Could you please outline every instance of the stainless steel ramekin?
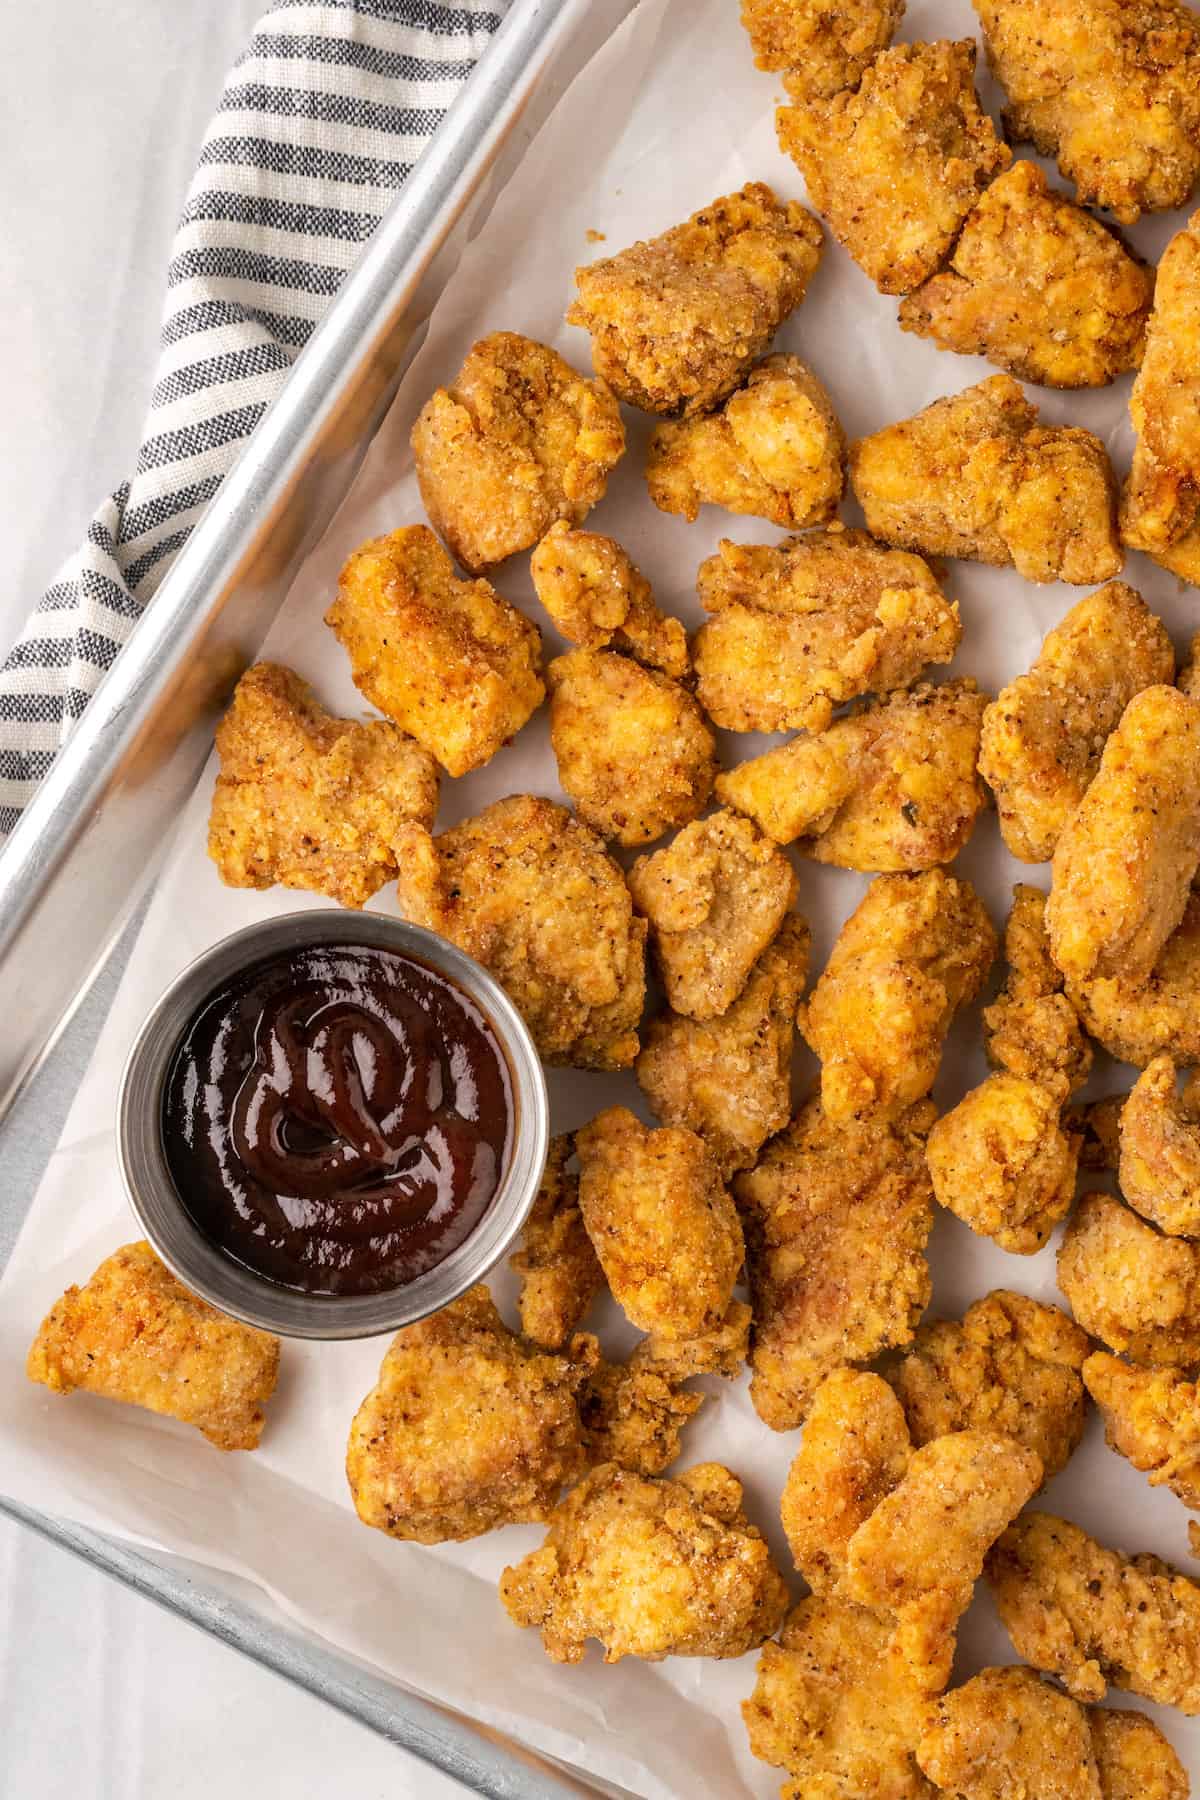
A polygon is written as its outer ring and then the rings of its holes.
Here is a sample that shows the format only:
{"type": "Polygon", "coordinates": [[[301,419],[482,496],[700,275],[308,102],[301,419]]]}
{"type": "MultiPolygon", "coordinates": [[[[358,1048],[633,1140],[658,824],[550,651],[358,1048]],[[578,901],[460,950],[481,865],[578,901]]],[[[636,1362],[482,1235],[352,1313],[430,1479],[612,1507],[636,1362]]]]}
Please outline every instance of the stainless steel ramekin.
{"type": "Polygon", "coordinates": [[[141,1228],[161,1259],[189,1289],[237,1319],[280,1335],[325,1340],[355,1338],[390,1332],[430,1315],[485,1277],[512,1247],[533,1202],[544,1165],[548,1140],[548,1102],[543,1071],[529,1032],[510,1000],[486,971],[456,947],[430,931],[381,915],[322,909],[265,920],[230,935],[185,968],[155,1006],[129,1054],[120,1087],[117,1126],[118,1160],[126,1192],[141,1228]],[[413,957],[459,985],[484,1010],[506,1057],[511,1078],[514,1118],[510,1160],[493,1201],[476,1228],[443,1262],[396,1289],[372,1295],[308,1295],[279,1286],[239,1263],[208,1240],[187,1213],[171,1179],[161,1140],[161,1094],[172,1056],[190,1020],[209,995],[232,976],[274,955],[325,944],[363,945],[413,957]]]}

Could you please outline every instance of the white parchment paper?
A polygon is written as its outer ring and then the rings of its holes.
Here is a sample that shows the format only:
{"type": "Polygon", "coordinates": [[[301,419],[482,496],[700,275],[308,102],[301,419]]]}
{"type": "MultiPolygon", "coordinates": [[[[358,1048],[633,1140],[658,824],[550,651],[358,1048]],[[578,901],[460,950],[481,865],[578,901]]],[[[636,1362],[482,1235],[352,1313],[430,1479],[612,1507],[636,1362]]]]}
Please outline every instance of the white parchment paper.
{"type": "MultiPolygon", "coordinates": [[[[225,890],[204,853],[211,767],[180,823],[140,944],[0,1291],[0,1489],[43,1509],[255,1579],[297,1620],[409,1685],[649,1800],[772,1795],[778,1777],[749,1757],[737,1705],[753,1687],[754,1661],[603,1665],[594,1647],[581,1667],[561,1670],[544,1657],[536,1634],[514,1629],[495,1597],[499,1571],[541,1540],[539,1528],[515,1527],[462,1546],[426,1549],[394,1543],[356,1522],[342,1468],[348,1422],[373,1381],[385,1342],[287,1347],[261,1451],[222,1457],[185,1427],[84,1395],[63,1402],[23,1378],[24,1353],[41,1317],[65,1287],[134,1235],[116,1172],[112,1127],[118,1075],[130,1040],[161,990],[190,958],[242,923],[323,901],[279,890],[263,894],[225,890]]],[[[467,255],[352,493],[299,577],[265,651],[307,676],[330,707],[362,712],[342,651],[321,621],[344,556],[364,537],[422,518],[407,442],[412,419],[431,388],[452,376],[474,338],[494,328],[522,330],[588,366],[587,338],[562,324],[576,264],[657,232],[750,178],[803,198],[803,183],[774,143],[775,81],[755,71],[734,0],[644,0],[562,100],[467,255]]],[[[813,363],[851,436],[872,430],[991,372],[982,361],[944,354],[898,330],[895,309],[830,241],[808,297],[778,340],[813,363]]],[[[630,449],[591,525],[618,536],[651,579],[661,603],[695,625],[694,571],[722,535],[771,542],[772,528],[707,508],[695,526],[661,516],[647,500],[641,473],[650,420],[629,414],[630,449]]],[[[1154,1550],[1189,1569],[1183,1507],[1106,1450],[1094,1418],[1083,1446],[1043,1502],[1126,1550],[1154,1550]]],[[[967,627],[955,669],[993,690],[1022,670],[1080,590],[1032,587],[1009,572],[956,563],[948,575],[967,627]]],[[[712,1400],[688,1431],[684,1463],[718,1457],[745,1480],[748,1509],[789,1566],[777,1519],[778,1495],[799,1434],[773,1434],[756,1418],[741,1387],[712,1382],[712,1400]]],[[[1000,1283],[1055,1300],[1054,1246],[1028,1260],[1008,1256],[943,1215],[933,1232],[934,1310],[949,1315],[1000,1283]]],[[[485,771],[443,788],[443,826],[512,791],[559,794],[543,713],[485,771]]],[[[1127,379],[1095,395],[1030,390],[1049,421],[1083,423],[1105,436],[1120,469],[1128,464],[1127,379]]],[[[801,864],[801,906],[813,922],[817,967],[865,884],[862,877],[801,864]]],[[[553,1071],[554,1128],[570,1128],[617,1099],[642,1108],[634,1079],[553,1071]]],[[[1013,879],[1030,877],[1007,857],[989,815],[959,861],[1002,924],[1013,879]]],[[[956,1680],[1013,1652],[982,1591],[962,1630],[956,1680]]],[[[1185,646],[1197,603],[1165,573],[1134,557],[1127,572],[1185,646]]],[[[983,1074],[977,1013],[954,1028],[936,1093],[947,1105],[983,1074]]],[[[902,36],[974,35],[968,0],[916,0],[902,36]]],[[[1200,1775],[1200,1727],[1150,1709],[1200,1775]]],[[[501,590],[540,618],[522,557],[497,574],[501,590]]],[[[1179,218],[1151,220],[1132,235],[1155,258],[1179,218]]],[[[726,761],[757,753],[765,740],[724,737],[726,761]]],[[[1100,1067],[1092,1091],[1127,1085],[1130,1071],[1100,1067]]],[[[610,1347],[625,1341],[610,1308],[598,1323],[610,1347]]],[[[800,1051],[796,1082],[808,1083],[816,1065],[800,1051]]],[[[495,1284],[511,1315],[512,1281],[495,1284]]]]}

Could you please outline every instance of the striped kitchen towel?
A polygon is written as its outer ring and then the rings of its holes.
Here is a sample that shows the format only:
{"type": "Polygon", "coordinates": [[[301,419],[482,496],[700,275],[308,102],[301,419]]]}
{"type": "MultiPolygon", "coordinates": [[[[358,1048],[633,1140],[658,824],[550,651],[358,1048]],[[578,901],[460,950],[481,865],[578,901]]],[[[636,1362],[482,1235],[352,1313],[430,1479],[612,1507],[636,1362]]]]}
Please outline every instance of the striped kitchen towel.
{"type": "Polygon", "coordinates": [[[200,154],[169,264],[159,363],[136,469],[93,517],[85,541],[48,590],[0,670],[0,842],[8,834],[288,370],[506,12],[509,0],[278,0],[264,16],[229,78],[200,154]]]}

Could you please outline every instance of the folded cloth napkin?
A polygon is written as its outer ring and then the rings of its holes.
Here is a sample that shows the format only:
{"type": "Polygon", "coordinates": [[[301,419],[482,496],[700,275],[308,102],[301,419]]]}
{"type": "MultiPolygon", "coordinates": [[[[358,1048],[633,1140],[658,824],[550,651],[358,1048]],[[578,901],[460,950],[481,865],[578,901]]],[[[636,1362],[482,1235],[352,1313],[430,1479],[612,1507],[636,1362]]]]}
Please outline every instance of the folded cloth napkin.
{"type": "Polygon", "coordinates": [[[0,841],[7,836],[235,458],[278,390],[291,364],[501,21],[510,0],[278,0],[263,17],[229,78],[200,153],[168,267],[160,356],[135,472],[93,516],[85,541],[50,586],[0,670],[0,841]]]}

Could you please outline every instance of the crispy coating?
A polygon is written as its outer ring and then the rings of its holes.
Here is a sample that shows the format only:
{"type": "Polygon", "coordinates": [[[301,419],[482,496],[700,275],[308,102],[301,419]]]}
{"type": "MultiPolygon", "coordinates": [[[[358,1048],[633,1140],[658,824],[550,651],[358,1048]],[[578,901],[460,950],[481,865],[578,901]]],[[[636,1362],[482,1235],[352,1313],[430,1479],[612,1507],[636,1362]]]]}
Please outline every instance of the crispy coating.
{"type": "Polygon", "coordinates": [[[818,862],[868,872],[922,871],[951,861],[965,845],[987,796],[976,774],[982,719],[987,700],[969,677],[935,686],[927,684],[890,694],[839,719],[817,737],[802,736],[716,777],[717,798],[749,816],[777,843],[799,842],[800,851],[818,862]]]}
{"type": "Polygon", "coordinates": [[[910,686],[929,664],[950,662],[962,636],[958,605],[946,599],[929,566],[920,558],[885,549],[860,530],[814,531],[776,546],[738,544],[722,539],[716,554],[700,565],[698,597],[710,616],[693,643],[699,696],[712,719],[725,730],[826,730],[836,706],[860,694],[910,686]]]}
{"type": "Polygon", "coordinates": [[[521,1277],[519,1308],[523,1336],[543,1349],[560,1351],[582,1320],[595,1296],[605,1288],[604,1278],[581,1216],[578,1175],[567,1167],[575,1146],[569,1135],[552,1138],[538,1191],[522,1232],[520,1249],[509,1259],[512,1267],[521,1277]]]}
{"type": "Polygon", "coordinates": [[[1186,662],[1180,669],[1176,685],[1191,698],[1200,698],[1200,631],[1190,638],[1186,662]]]}
{"type": "Polygon", "coordinates": [[[434,838],[413,828],[399,874],[398,901],[404,915],[443,934],[491,970],[520,1009],[543,1057],[552,1063],[607,1069],[630,1067],[638,1052],[637,1026],[645,999],[645,922],[635,917],[622,873],[594,833],[563,808],[541,797],[515,794],[434,838]]]}
{"type": "Polygon", "coordinates": [[[575,1393],[597,1360],[596,1340],[584,1335],[572,1341],[568,1355],[549,1354],[524,1342],[507,1329],[486,1288],[480,1284],[427,1319],[399,1331],[384,1357],[378,1382],[357,1410],[349,1435],[345,1471],[361,1521],[399,1539],[427,1544],[466,1539],[506,1524],[549,1519],[562,1487],[578,1478],[586,1463],[575,1393]]]}
{"type": "Polygon", "coordinates": [[[832,520],[844,492],[846,441],[828,394],[811,369],[794,355],[776,354],[761,361],[716,413],[658,425],[648,447],[646,474],[651,499],[659,509],[695,521],[703,504],[711,504],[797,530],[832,520]]]}
{"type": "Polygon", "coordinates": [[[663,1340],[688,1339],[714,1329],[726,1313],[744,1258],[743,1234],[736,1209],[702,1140],[691,1131],[668,1128],[650,1130],[623,1106],[606,1109],[575,1136],[580,1168],[579,1199],[583,1219],[614,1297],[635,1325],[663,1340]]]}
{"type": "Polygon", "coordinates": [[[1083,1380],[1103,1416],[1108,1444],[1148,1478],[1151,1486],[1167,1486],[1189,1509],[1200,1512],[1200,1395],[1196,1383],[1173,1370],[1145,1368],[1098,1350],[1083,1364],[1083,1380]]]}
{"type": "Polygon", "coordinates": [[[843,1368],[835,1370],[816,1388],[799,1448],[789,1470],[781,1499],[781,1519],[796,1566],[814,1593],[837,1590],[845,1576],[848,1544],[878,1503],[900,1483],[911,1459],[912,1447],[901,1404],[887,1383],[877,1375],[843,1368]]]}
{"type": "Polygon", "coordinates": [[[578,295],[567,313],[567,321],[590,332],[594,367],[623,401],[654,414],[689,417],[712,410],[737,387],[768,347],[778,328],[800,303],[820,259],[822,235],[817,219],[796,201],[781,202],[766,184],[753,183],[711,204],[659,236],[574,271],[578,295]]]}
{"type": "Polygon", "coordinates": [[[755,1170],[735,1177],[734,1188],[746,1228],[748,1273],[754,1314],[750,1397],[762,1420],[778,1431],[801,1425],[817,1388],[833,1370],[867,1362],[884,1350],[909,1343],[932,1290],[925,1250],[933,1219],[932,1192],[925,1163],[924,1139],[933,1115],[926,1105],[893,1122],[876,1111],[833,1124],[815,1098],[802,1107],[790,1128],[769,1144],[755,1170]]]}
{"type": "Polygon", "coordinates": [[[1117,978],[1095,979],[1084,983],[1068,982],[1066,990],[1088,1032],[1114,1057],[1143,1068],[1157,1055],[1165,1052],[1179,1065],[1200,1064],[1200,892],[1193,890],[1188,896],[1182,920],[1161,951],[1148,979],[1143,984],[1117,978]]]}
{"type": "Polygon", "coordinates": [[[1045,915],[1053,959],[1071,982],[1084,983],[1099,976],[1138,986],[1148,979],[1168,938],[1180,923],[1200,861],[1200,704],[1167,685],[1155,685],[1135,694],[1106,743],[1095,778],[1062,832],[1053,857],[1053,880],[1045,915]]]}
{"type": "Polygon", "coordinates": [[[649,1022],[636,1068],[637,1079],[655,1113],[664,1124],[693,1130],[703,1139],[725,1178],[753,1164],[763,1143],[786,1124],[790,1115],[791,1069],[798,1005],[807,974],[811,936],[806,922],[796,913],[787,914],[778,935],[757,961],[740,996],[718,1019],[698,1021],[668,1010],[649,1022]]]}
{"type": "Polygon", "coordinates": [[[1120,1122],[1126,1095],[1111,1095],[1073,1110],[1070,1116],[1072,1127],[1083,1135],[1079,1166],[1081,1170],[1116,1172],[1119,1166],[1120,1144],[1120,1122]]]}
{"type": "Polygon", "coordinates": [[[1075,1524],[1034,1510],[1012,1524],[987,1558],[987,1575],[1000,1616],[1018,1653],[1035,1668],[1056,1675],[1077,1700],[1094,1703],[1104,1698],[1108,1683],[1191,1714],[1200,1713],[1200,1587],[1151,1554],[1128,1557],[1097,1542],[1075,1524]]]}
{"type": "Polygon", "coordinates": [[[1200,1237],[1200,1098],[1193,1083],[1177,1093],[1177,1071],[1169,1056],[1154,1057],[1133,1087],[1120,1114],[1119,1169],[1121,1193],[1132,1207],[1171,1236],[1200,1237]]]}
{"type": "Polygon", "coordinates": [[[1003,1070],[991,1075],[938,1120],[930,1134],[928,1148],[929,1169],[937,1201],[979,1235],[986,1236],[1011,1253],[1029,1255],[1041,1249],[1073,1203],[1080,1140],[1063,1129],[1060,1120],[1063,1092],[1003,1070]]]}
{"type": "Polygon", "coordinates": [[[1155,1724],[1139,1712],[1090,1707],[1088,1714],[1103,1800],[1188,1800],[1190,1789],[1189,1779],[1177,1754],[1155,1724]]]}
{"type": "Polygon", "coordinates": [[[692,695],[677,681],[614,651],[579,649],[553,660],[546,671],[551,693],[550,736],[562,788],[574,802],[579,816],[602,836],[627,846],[644,844],[698,817],[709,801],[716,769],[715,738],[692,695]]]}
{"type": "Polygon", "coordinates": [[[324,617],[349,655],[354,682],[363,694],[414,738],[454,777],[482,766],[524,725],[545,696],[540,674],[541,642],[537,628],[485,580],[460,581],[446,552],[429,528],[414,525],[370,541],[354,552],[341,571],[337,597],[324,617]]]}
{"type": "Polygon", "coordinates": [[[822,1064],[821,1092],[824,1109],[835,1124],[871,1107],[896,1113],[927,1095],[937,1075],[944,1039],[956,1012],[976,997],[996,954],[996,935],[981,902],[969,884],[938,869],[917,875],[884,875],[874,879],[854,913],[846,920],[800,1020],[805,1037],[822,1064]]]}
{"type": "Polygon", "coordinates": [[[948,266],[900,302],[900,328],[933,341],[941,349],[982,356],[1019,379],[1058,388],[1100,387],[1140,365],[1154,289],[1154,272],[1110,229],[1050,187],[1037,164],[1022,159],[987,186],[964,224],[948,266]]]}
{"type": "Polygon", "coordinates": [[[847,3],[831,4],[829,0],[742,0],[741,20],[751,39],[756,65],[762,70],[786,73],[786,85],[796,98],[829,98],[844,88],[855,88],[874,56],[888,46],[904,14],[904,0],[851,0],[847,3]]]}
{"type": "Polygon", "coordinates": [[[532,555],[530,567],[537,597],[565,639],[589,650],[612,646],[633,655],[637,661],[678,679],[689,673],[690,661],[685,630],[680,620],[661,613],[654,602],[651,585],[612,537],[575,529],[560,521],[544,536],[532,555]]]}
{"type": "Polygon", "coordinates": [[[438,804],[438,772],[433,757],[389,721],[357,722],[327,714],[303,679],[281,665],[259,662],[242,676],[215,736],[221,767],[214,789],[208,833],[208,851],[226,885],[264,889],[276,884],[320,892],[348,907],[361,907],[386,882],[395,879],[397,827],[412,821],[431,829],[438,804]]]}
{"type": "Polygon", "coordinates": [[[1135,590],[1123,582],[1113,582],[1076,603],[1046,637],[1031,669],[1004,689],[984,714],[979,770],[995,795],[1001,831],[1009,851],[1023,862],[1049,861],[1067,822],[1097,774],[1104,745],[1133,696],[1147,686],[1171,682],[1175,667],[1173,646],[1164,625],[1135,590]]]}
{"type": "Polygon", "coordinates": [[[1046,894],[1028,884],[1016,883],[1013,890],[1013,902],[1006,925],[1004,943],[1008,972],[1003,990],[982,1014],[987,1055],[995,1067],[1039,1084],[1063,1098],[1084,1084],[1092,1067],[1092,1052],[1073,1005],[1063,991],[1064,979],[1051,958],[1045,920],[1046,894]]]}
{"type": "Polygon", "coordinates": [[[1200,40],[1194,12],[1179,0],[994,0],[975,0],[993,73],[1006,91],[1005,128],[1011,140],[1032,142],[1040,153],[1056,159],[1060,171],[1075,183],[1079,203],[1106,208],[1124,223],[1134,223],[1141,213],[1184,204],[1200,170],[1200,40]]]}
{"type": "Polygon", "coordinates": [[[1188,1240],[1166,1237],[1115,1198],[1100,1192],[1086,1193],[1066,1231],[1058,1256],[1058,1281],[1081,1327],[1114,1349],[1146,1364],[1188,1367],[1200,1363],[1200,1246],[1188,1240]]]}
{"type": "Polygon", "coordinates": [[[979,105],[974,78],[977,49],[974,40],[942,40],[886,48],[866,66],[859,88],[778,108],[776,117],[780,145],[802,171],[810,197],[839,242],[884,293],[903,294],[919,286],[944,262],[964,221],[986,184],[1010,162],[1010,152],[979,105]]]}
{"type": "Polygon", "coordinates": [[[652,946],[672,1010],[693,1019],[710,1020],[726,1012],[743,990],[756,961],[778,933],[795,900],[799,882],[784,854],[749,821],[724,810],[686,826],[668,847],[638,859],[627,877],[635,906],[649,921],[652,946]]]}
{"type": "MultiPolygon", "coordinates": [[[[1130,411],[1136,438],[1131,472],[1122,497],[1121,526],[1124,543],[1156,556],[1176,545],[1185,546],[1185,557],[1194,552],[1194,539],[1200,520],[1200,212],[1169,243],[1160,261],[1154,307],[1147,334],[1145,359],[1130,396],[1130,411]]],[[[1200,34],[1196,35],[1196,78],[1200,80],[1200,34]]],[[[1200,146],[1200,104],[1197,100],[1197,141],[1200,146]]]]}
{"type": "Polygon", "coordinates": [[[789,1598],[761,1534],[747,1522],[741,1508],[741,1483],[721,1464],[698,1464],[675,1480],[651,1480],[608,1463],[593,1470],[555,1509],[545,1544],[502,1574],[499,1595],[515,1624],[540,1628],[546,1654],[557,1662],[580,1662],[587,1638],[599,1638],[609,1663],[629,1654],[653,1662],[670,1655],[724,1658],[743,1655],[779,1629],[789,1598]]]}
{"type": "Polygon", "coordinates": [[[888,426],[850,447],[850,480],[871,532],[881,540],[932,556],[956,556],[1014,568],[1029,581],[1089,585],[1117,575],[1123,562],[1116,531],[1116,483],[1102,442],[1091,433],[1074,427],[1043,428],[1016,381],[998,374],[958,394],[934,402],[912,417],[888,426]]]}
{"type": "Polygon", "coordinates": [[[625,451],[625,436],[617,402],[603,379],[585,379],[551,348],[514,332],[497,332],[475,342],[451,388],[436,388],[416,419],[410,438],[425,512],[464,568],[479,575],[514,553],[533,546],[557,520],[579,525],[605,493],[608,475],[625,451]]]}
{"type": "Polygon", "coordinates": [[[44,1319],[27,1356],[27,1377],[64,1396],[78,1389],[140,1407],[196,1427],[210,1443],[225,1451],[256,1449],[265,1423],[263,1406],[275,1389],[281,1347],[277,1337],[236,1322],[185,1289],[157,1258],[147,1241],[124,1245],[100,1264],[84,1288],[70,1286],[44,1319]]]}

